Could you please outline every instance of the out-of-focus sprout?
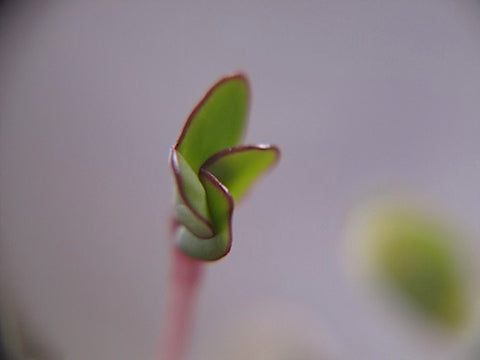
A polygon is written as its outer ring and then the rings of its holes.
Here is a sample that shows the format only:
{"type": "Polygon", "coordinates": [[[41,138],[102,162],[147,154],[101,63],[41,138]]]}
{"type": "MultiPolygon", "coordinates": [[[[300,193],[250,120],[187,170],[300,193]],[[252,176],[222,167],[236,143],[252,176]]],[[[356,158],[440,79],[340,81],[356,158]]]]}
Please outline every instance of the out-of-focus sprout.
{"type": "Polygon", "coordinates": [[[349,228],[349,236],[358,243],[353,247],[353,259],[360,260],[361,267],[357,269],[390,291],[408,308],[412,309],[431,324],[435,324],[441,328],[455,331],[465,329],[473,316],[473,302],[468,275],[468,256],[464,253],[465,235],[460,231],[437,210],[406,197],[383,200],[357,211],[357,215],[349,228]]]}

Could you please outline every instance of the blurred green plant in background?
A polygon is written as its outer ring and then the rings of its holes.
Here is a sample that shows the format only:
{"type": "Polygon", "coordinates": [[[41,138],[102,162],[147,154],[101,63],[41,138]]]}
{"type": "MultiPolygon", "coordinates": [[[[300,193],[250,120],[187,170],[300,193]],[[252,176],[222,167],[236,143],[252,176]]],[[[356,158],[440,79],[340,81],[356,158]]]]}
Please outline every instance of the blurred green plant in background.
{"type": "Polygon", "coordinates": [[[363,209],[350,230],[352,235],[359,240],[357,257],[363,262],[363,270],[385,289],[389,290],[401,303],[434,326],[453,331],[465,330],[471,322],[474,312],[469,269],[468,256],[462,247],[465,245],[465,235],[434,208],[422,205],[405,197],[399,199],[380,202],[363,209]]]}
{"type": "Polygon", "coordinates": [[[376,218],[372,230],[372,235],[377,243],[375,258],[378,267],[386,281],[409,302],[435,321],[443,325],[454,328],[463,326],[467,320],[469,314],[465,288],[465,280],[460,269],[459,259],[454,255],[453,242],[458,239],[459,235],[443,222],[415,209],[397,208],[387,209],[376,218]]]}

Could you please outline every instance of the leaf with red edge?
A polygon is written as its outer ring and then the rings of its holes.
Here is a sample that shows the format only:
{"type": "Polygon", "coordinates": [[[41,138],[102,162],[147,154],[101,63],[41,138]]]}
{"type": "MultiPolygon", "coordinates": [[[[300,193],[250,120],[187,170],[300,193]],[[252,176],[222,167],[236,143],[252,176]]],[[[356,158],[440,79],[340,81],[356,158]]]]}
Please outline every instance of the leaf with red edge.
{"type": "Polygon", "coordinates": [[[277,147],[269,145],[258,145],[256,146],[250,145],[248,146],[241,146],[224,150],[215,154],[202,165],[202,169],[209,171],[226,187],[237,203],[250,189],[258,178],[274,165],[278,160],[280,152],[277,147]]]}
{"type": "Polygon", "coordinates": [[[242,73],[221,79],[211,88],[195,108],[189,117],[175,146],[195,172],[199,170],[204,161],[218,151],[237,145],[243,137],[246,127],[249,104],[249,86],[246,78],[242,73]]]}

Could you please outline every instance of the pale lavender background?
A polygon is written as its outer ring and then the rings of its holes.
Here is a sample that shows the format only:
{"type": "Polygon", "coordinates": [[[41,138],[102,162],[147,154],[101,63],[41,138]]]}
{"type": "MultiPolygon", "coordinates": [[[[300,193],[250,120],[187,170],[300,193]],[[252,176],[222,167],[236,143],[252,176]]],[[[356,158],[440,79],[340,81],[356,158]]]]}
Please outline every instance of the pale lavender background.
{"type": "Polygon", "coordinates": [[[189,111],[211,83],[225,73],[241,69],[250,75],[253,87],[253,104],[247,142],[269,141],[281,145],[283,155],[280,166],[264,180],[234,215],[234,246],[228,258],[210,267],[200,301],[192,350],[199,358],[219,330],[234,322],[239,311],[280,300],[302,309],[341,349],[342,359],[449,359],[456,356],[414,338],[368,306],[346,280],[339,257],[346,214],[367,194],[396,183],[433,196],[480,234],[480,100],[480,2],[471,0],[381,1],[333,0],[325,1],[125,1],[25,2],[2,14],[0,25],[0,201],[1,269],[4,287],[14,293],[25,317],[44,342],[70,360],[155,359],[166,287],[167,227],[172,185],[167,164],[168,151],[189,111]]]}

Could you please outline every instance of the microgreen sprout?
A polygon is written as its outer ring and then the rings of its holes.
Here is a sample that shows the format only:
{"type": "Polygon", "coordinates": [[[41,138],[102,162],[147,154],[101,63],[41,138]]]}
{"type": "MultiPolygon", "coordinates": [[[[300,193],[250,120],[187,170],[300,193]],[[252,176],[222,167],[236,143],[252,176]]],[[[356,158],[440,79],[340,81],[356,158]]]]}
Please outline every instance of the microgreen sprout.
{"type": "Polygon", "coordinates": [[[211,88],[189,116],[179,138],[171,151],[170,162],[174,175],[177,194],[175,208],[176,219],[180,225],[177,237],[177,244],[185,253],[194,258],[202,260],[218,260],[229,252],[232,240],[231,220],[234,206],[245,194],[259,176],[275,164],[279,155],[278,147],[268,145],[239,145],[246,127],[246,121],[249,104],[249,88],[247,79],[242,75],[235,75],[221,79],[211,88]]]}
{"type": "Polygon", "coordinates": [[[259,177],[277,163],[280,152],[276,146],[268,145],[240,145],[246,129],[250,97],[248,80],[242,73],[223,78],[211,87],[189,116],[178,139],[170,152],[170,163],[174,178],[175,190],[174,218],[172,232],[174,239],[172,262],[170,298],[166,330],[164,360],[181,360],[183,356],[196,289],[200,280],[203,262],[222,259],[230,251],[232,242],[232,216],[234,207],[245,195],[259,177]]]}

